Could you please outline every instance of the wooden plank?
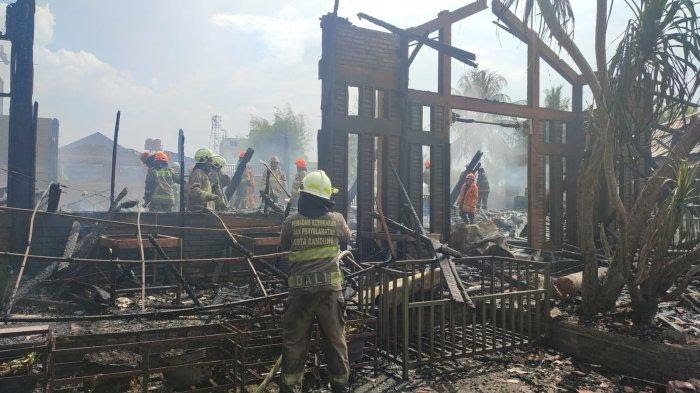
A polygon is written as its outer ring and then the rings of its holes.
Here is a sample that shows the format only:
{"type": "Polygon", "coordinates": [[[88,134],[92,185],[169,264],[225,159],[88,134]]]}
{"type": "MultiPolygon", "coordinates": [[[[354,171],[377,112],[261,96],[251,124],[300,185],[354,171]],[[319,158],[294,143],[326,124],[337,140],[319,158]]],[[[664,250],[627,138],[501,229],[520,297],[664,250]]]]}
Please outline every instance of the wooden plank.
{"type": "Polygon", "coordinates": [[[470,97],[451,95],[442,96],[432,92],[408,89],[408,99],[413,102],[419,103],[425,105],[433,105],[444,106],[453,109],[496,114],[513,117],[524,118],[539,118],[545,120],[550,120],[564,122],[576,121],[583,118],[583,114],[538,107],[533,108],[523,105],[492,101],[470,97]]]}
{"type": "Polygon", "coordinates": [[[503,5],[500,0],[494,0],[492,3],[492,12],[510,29],[509,32],[522,41],[527,44],[534,44],[538,45],[541,58],[546,62],[565,79],[572,84],[579,84],[584,83],[582,76],[563,60],[547,45],[541,40],[536,32],[524,25],[520,19],[503,5]]]}
{"type": "Polygon", "coordinates": [[[262,237],[258,238],[255,238],[255,246],[277,246],[280,244],[279,237],[262,237]]]}
{"type": "Polygon", "coordinates": [[[466,5],[454,11],[448,12],[440,13],[438,17],[418,26],[407,29],[407,31],[414,34],[423,35],[429,34],[442,28],[450,25],[477,13],[486,9],[487,8],[487,4],[486,0],[479,0],[466,5]]]}
{"type": "Polygon", "coordinates": [[[5,328],[0,328],[0,338],[27,335],[43,334],[48,333],[49,329],[49,325],[32,325],[28,326],[24,326],[5,328]]]}
{"type": "MultiPolygon", "coordinates": [[[[102,246],[117,249],[134,249],[138,248],[138,239],[129,235],[102,235],[99,239],[99,244],[102,246]]],[[[163,235],[159,235],[156,239],[159,245],[164,248],[169,248],[178,247],[180,243],[180,238],[163,235]]],[[[152,245],[146,240],[142,240],[143,248],[152,248],[152,245]]]]}
{"type": "Polygon", "coordinates": [[[552,324],[551,333],[547,344],[562,352],[584,361],[594,362],[612,370],[640,378],[649,379],[664,383],[670,380],[686,380],[697,377],[700,373],[700,344],[680,346],[650,341],[641,341],[637,338],[619,334],[606,332],[565,322],[552,324]]]}
{"type": "Polygon", "coordinates": [[[457,283],[458,278],[454,276],[453,271],[449,264],[452,262],[448,258],[444,258],[439,262],[442,274],[450,294],[450,297],[456,302],[461,304],[465,302],[457,283]]]}

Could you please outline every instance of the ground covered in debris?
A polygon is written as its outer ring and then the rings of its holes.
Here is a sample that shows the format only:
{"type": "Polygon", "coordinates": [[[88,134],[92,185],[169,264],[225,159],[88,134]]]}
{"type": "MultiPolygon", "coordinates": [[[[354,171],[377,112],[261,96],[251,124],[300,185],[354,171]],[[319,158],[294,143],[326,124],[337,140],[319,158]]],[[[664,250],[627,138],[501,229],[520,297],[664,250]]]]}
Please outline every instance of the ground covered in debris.
{"type": "Polygon", "coordinates": [[[354,384],[355,392],[418,392],[422,393],[435,392],[635,392],[648,392],[665,391],[662,385],[631,378],[608,372],[599,365],[578,362],[553,350],[538,348],[533,348],[501,353],[484,354],[473,358],[444,362],[438,367],[426,365],[417,367],[410,371],[409,380],[405,381],[400,378],[401,372],[400,367],[390,367],[391,373],[382,371],[375,377],[370,370],[359,373],[354,384]]]}
{"type": "Polygon", "coordinates": [[[551,316],[556,320],[565,320],[604,332],[615,333],[638,338],[643,341],[667,342],[672,344],[695,345],[700,344],[700,315],[697,308],[700,303],[700,293],[697,286],[691,285],[687,290],[687,295],[676,301],[662,302],[651,326],[640,328],[634,324],[631,315],[631,309],[629,305],[629,297],[624,289],[614,312],[598,315],[590,320],[583,319],[577,312],[581,301],[580,296],[560,302],[551,311],[551,316]]]}

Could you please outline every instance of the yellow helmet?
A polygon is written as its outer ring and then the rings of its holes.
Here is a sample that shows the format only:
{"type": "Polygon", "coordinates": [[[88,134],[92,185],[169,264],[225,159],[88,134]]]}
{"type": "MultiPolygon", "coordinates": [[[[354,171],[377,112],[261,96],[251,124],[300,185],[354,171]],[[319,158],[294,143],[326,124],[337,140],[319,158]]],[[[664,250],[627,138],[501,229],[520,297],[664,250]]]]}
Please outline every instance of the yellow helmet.
{"type": "Polygon", "coordinates": [[[323,170],[317,170],[309,173],[302,179],[302,186],[300,191],[312,195],[328,200],[330,200],[331,196],[339,191],[337,188],[333,188],[330,179],[323,170]]]}
{"type": "Polygon", "coordinates": [[[198,163],[204,163],[212,159],[214,156],[213,152],[209,149],[207,148],[203,148],[198,150],[197,150],[195,154],[195,161],[198,163]]]}
{"type": "Polygon", "coordinates": [[[222,157],[218,155],[217,155],[212,158],[212,164],[217,167],[219,168],[223,168],[227,164],[225,159],[222,157]]]}

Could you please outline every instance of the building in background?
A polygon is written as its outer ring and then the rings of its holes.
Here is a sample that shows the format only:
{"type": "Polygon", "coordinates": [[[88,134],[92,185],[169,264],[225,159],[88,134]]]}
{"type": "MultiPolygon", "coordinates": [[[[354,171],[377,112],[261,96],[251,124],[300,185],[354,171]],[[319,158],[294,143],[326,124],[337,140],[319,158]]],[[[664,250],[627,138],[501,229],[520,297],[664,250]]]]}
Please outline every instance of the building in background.
{"type": "MultiPolygon", "coordinates": [[[[37,118],[36,179],[36,186],[39,191],[43,191],[49,184],[59,179],[58,149],[59,131],[59,123],[58,119],[52,118],[37,118]]],[[[9,122],[9,116],[3,114],[0,119],[0,187],[3,191],[0,194],[4,194],[7,184],[8,152],[9,122]]],[[[0,195],[0,199],[5,198],[0,195]]]]}
{"type": "Polygon", "coordinates": [[[221,140],[219,150],[219,154],[226,160],[228,164],[236,164],[238,160],[240,151],[244,151],[250,146],[248,138],[234,137],[226,137],[221,140]]]}
{"type": "MultiPolygon", "coordinates": [[[[113,141],[102,133],[96,132],[93,134],[64,146],[59,149],[59,161],[62,172],[60,182],[69,186],[63,193],[61,201],[61,209],[75,211],[103,211],[108,209],[111,172],[111,165],[113,141]]],[[[122,147],[117,145],[117,165],[115,179],[117,193],[124,187],[128,188],[127,199],[132,200],[137,199],[142,202],[146,172],[146,168],[140,160],[141,151],[122,147]]],[[[178,153],[166,151],[171,161],[179,161],[178,153]]],[[[185,168],[190,168],[195,164],[191,158],[185,157],[185,168]]]]}

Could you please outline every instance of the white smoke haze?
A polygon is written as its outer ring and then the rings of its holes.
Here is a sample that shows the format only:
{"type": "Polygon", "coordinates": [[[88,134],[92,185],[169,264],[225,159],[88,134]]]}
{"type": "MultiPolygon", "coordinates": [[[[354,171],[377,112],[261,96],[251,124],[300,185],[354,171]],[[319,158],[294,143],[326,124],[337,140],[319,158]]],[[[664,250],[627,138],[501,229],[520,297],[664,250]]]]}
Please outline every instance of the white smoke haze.
{"type": "MultiPolygon", "coordinates": [[[[510,128],[487,124],[455,122],[451,128],[451,156],[452,162],[451,181],[452,187],[456,184],[462,171],[477,151],[482,151],[481,165],[484,169],[490,185],[489,209],[512,209],[514,196],[523,195],[527,184],[527,140],[521,128],[510,128]]],[[[496,74],[492,74],[487,70],[481,70],[481,76],[487,75],[486,80],[479,80],[479,72],[473,70],[466,79],[472,83],[460,83],[460,89],[453,89],[453,94],[497,101],[510,101],[509,97],[502,92],[507,86],[507,80],[496,74]]],[[[522,123],[524,119],[516,119],[483,113],[454,110],[463,119],[473,119],[478,121],[510,123],[522,123]]]]}

